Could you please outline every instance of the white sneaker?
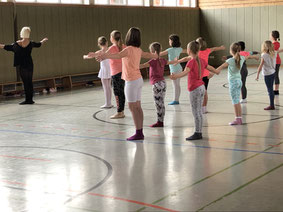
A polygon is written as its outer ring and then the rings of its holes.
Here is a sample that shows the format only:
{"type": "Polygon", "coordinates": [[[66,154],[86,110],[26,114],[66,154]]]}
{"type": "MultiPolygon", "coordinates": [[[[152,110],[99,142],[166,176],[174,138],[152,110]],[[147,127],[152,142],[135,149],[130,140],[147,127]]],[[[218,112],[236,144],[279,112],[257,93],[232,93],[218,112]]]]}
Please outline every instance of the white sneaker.
{"type": "Polygon", "coordinates": [[[246,103],[247,103],[247,100],[245,99],[241,99],[240,102],[241,104],[246,103]]]}
{"type": "Polygon", "coordinates": [[[113,105],[104,105],[99,108],[101,108],[108,109],[113,107],[113,105]]]}

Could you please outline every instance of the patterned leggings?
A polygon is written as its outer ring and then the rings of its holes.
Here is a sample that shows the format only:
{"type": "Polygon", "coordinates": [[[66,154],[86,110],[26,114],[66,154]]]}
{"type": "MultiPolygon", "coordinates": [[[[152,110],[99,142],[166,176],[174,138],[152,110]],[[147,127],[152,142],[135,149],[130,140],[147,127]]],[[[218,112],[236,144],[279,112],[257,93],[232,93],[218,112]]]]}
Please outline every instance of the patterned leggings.
{"type": "Polygon", "coordinates": [[[166,90],[166,84],[165,80],[161,80],[163,81],[156,82],[153,86],[154,99],[157,111],[157,115],[159,123],[164,121],[165,112],[165,108],[164,101],[166,90]]]}
{"type": "Polygon", "coordinates": [[[189,91],[191,107],[193,116],[194,116],[195,126],[195,132],[200,133],[202,132],[203,119],[202,112],[202,107],[205,91],[205,86],[203,85],[201,86],[190,92],[189,91]]]}
{"type": "Polygon", "coordinates": [[[113,87],[114,93],[116,99],[117,107],[117,112],[122,112],[124,111],[125,103],[125,97],[124,90],[125,82],[122,78],[121,80],[121,74],[123,73],[119,73],[117,74],[112,76],[113,87]]]}

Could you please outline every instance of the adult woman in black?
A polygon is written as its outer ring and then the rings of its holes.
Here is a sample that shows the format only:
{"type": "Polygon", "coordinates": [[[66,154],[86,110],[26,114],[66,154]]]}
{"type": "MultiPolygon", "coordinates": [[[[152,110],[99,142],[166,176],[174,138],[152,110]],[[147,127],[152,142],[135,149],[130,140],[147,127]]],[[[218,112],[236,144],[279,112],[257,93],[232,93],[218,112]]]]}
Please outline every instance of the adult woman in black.
{"type": "Polygon", "coordinates": [[[33,72],[33,61],[31,55],[32,49],[34,48],[38,48],[49,39],[45,38],[41,41],[40,42],[36,42],[30,41],[30,35],[31,29],[28,27],[23,27],[21,31],[20,36],[22,39],[10,45],[6,45],[0,44],[0,48],[5,49],[5,50],[14,52],[14,66],[19,68],[19,72],[24,85],[25,95],[25,101],[24,101],[20,103],[21,105],[28,104],[34,104],[33,97],[33,84],[32,80],[33,72]]]}

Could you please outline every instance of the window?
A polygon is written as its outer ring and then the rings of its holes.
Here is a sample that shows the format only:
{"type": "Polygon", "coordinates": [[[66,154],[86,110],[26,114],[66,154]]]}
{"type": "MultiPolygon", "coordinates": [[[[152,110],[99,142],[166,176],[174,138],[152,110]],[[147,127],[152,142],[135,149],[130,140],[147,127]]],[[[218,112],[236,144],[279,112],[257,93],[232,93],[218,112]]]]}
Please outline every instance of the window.
{"type": "Polygon", "coordinates": [[[183,7],[196,7],[196,0],[154,0],[153,3],[154,6],[163,6],[176,7],[174,6],[183,7]]]}
{"type": "MultiPolygon", "coordinates": [[[[91,4],[98,5],[113,5],[134,6],[144,6],[149,7],[152,2],[153,6],[164,7],[196,7],[197,5],[197,0],[15,0],[13,1],[20,2],[24,2],[45,3],[52,3],[73,4],[83,4],[87,5],[91,4]]],[[[10,0],[0,0],[0,2],[7,2],[10,0]]]]}

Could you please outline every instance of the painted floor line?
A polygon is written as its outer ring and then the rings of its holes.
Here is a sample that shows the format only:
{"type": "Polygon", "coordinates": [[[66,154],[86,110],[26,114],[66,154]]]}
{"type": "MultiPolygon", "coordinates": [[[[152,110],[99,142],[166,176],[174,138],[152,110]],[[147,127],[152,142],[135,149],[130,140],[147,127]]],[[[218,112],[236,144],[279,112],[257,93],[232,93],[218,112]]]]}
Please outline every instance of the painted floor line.
{"type": "MultiPolygon", "coordinates": [[[[159,203],[164,200],[172,196],[176,196],[176,194],[192,187],[204,181],[209,179],[230,169],[236,166],[253,158],[263,153],[257,153],[255,154],[250,156],[235,163],[217,172],[199,180],[191,184],[179,189],[174,192],[171,193],[151,203],[151,204],[155,204],[159,203]]],[[[140,212],[146,209],[146,207],[143,207],[136,211],[136,212],[140,212]]],[[[274,147],[270,147],[264,150],[262,151],[265,152],[273,148],[274,147]]],[[[281,145],[283,142],[281,142],[276,145],[281,145]]]]}
{"type": "Polygon", "coordinates": [[[178,212],[175,210],[169,209],[164,207],[155,205],[142,202],[134,200],[127,199],[118,197],[111,196],[109,195],[105,195],[94,193],[90,192],[92,193],[88,193],[89,195],[101,197],[106,198],[115,199],[113,200],[118,200],[122,201],[136,204],[149,207],[164,211],[174,212],[178,212]]]}
{"type": "MultiPolygon", "coordinates": [[[[259,153],[275,155],[283,155],[283,153],[279,152],[270,152],[254,150],[239,149],[233,148],[225,148],[209,146],[194,145],[188,144],[168,143],[164,142],[141,141],[131,141],[129,142],[136,143],[144,143],[161,145],[178,146],[191,147],[195,148],[212,149],[222,150],[229,151],[253,153],[259,153]]],[[[55,136],[66,137],[78,138],[89,139],[103,140],[112,141],[118,141],[127,142],[126,140],[122,139],[117,139],[100,137],[90,136],[84,136],[65,134],[58,134],[48,133],[34,132],[26,131],[8,130],[0,130],[0,132],[7,132],[23,134],[43,135],[55,136]]],[[[277,146],[276,144],[273,146],[277,146]]]]}
{"type": "Polygon", "coordinates": [[[230,192],[229,192],[215,200],[211,202],[197,210],[197,211],[201,211],[213,204],[214,204],[219,201],[226,197],[227,197],[233,194],[249,185],[263,177],[280,168],[283,166],[283,163],[281,163],[281,164],[266,172],[253,179],[242,185],[238,187],[230,192]]]}

